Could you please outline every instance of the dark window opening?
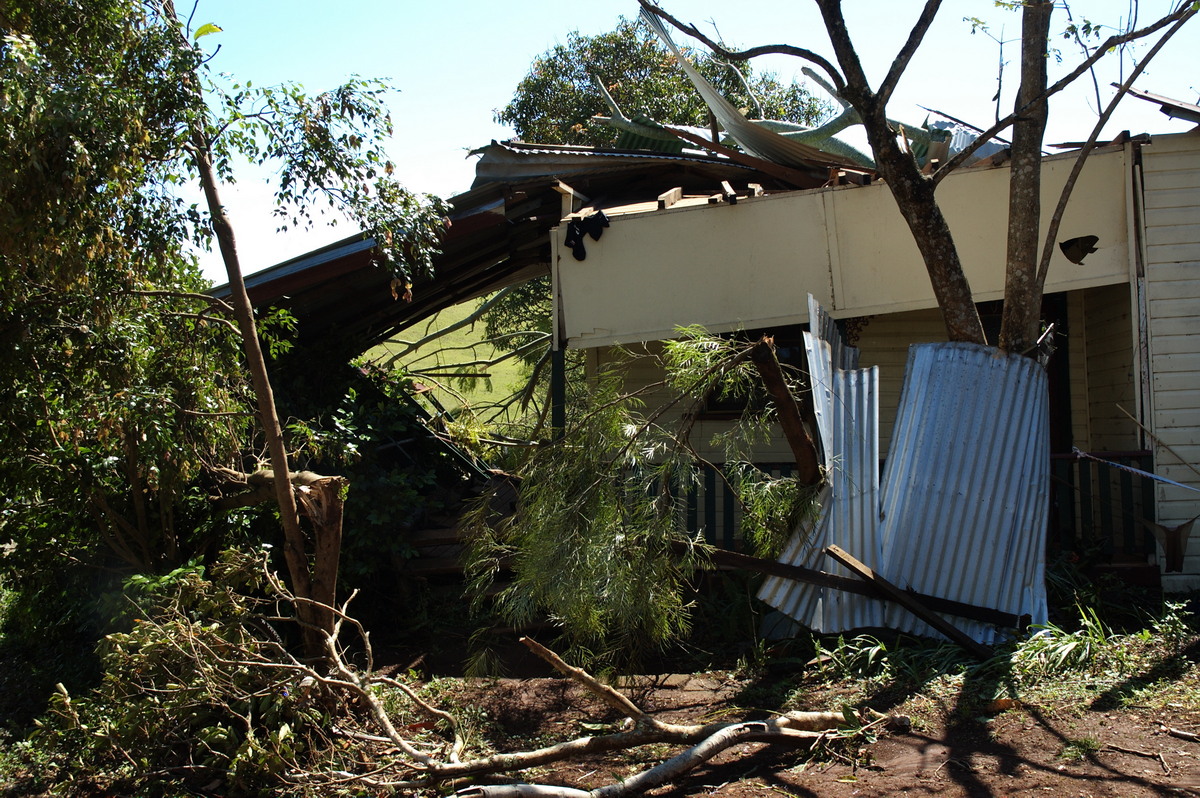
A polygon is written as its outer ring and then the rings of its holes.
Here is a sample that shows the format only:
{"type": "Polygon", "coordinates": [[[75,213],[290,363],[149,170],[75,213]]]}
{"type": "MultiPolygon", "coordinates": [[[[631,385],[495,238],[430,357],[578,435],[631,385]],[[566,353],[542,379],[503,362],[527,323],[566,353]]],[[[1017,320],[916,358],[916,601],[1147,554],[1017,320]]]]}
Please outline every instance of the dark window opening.
{"type": "MultiPolygon", "coordinates": [[[[764,335],[774,336],[777,357],[785,372],[797,371],[807,373],[807,363],[804,345],[803,333],[808,330],[808,324],[795,324],[776,327],[765,327],[740,331],[721,336],[730,339],[750,343],[756,342],[764,335]]],[[[749,410],[762,410],[769,399],[765,391],[758,387],[753,395],[721,398],[713,394],[706,399],[701,416],[708,419],[725,419],[736,418],[749,410]]]]}

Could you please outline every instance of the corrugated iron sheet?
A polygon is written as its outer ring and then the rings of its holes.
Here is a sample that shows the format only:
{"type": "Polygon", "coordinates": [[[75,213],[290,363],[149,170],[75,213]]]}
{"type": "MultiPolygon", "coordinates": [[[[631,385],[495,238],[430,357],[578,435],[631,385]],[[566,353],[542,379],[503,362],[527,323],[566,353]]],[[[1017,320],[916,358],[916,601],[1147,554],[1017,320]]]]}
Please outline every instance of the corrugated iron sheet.
{"type": "MultiPolygon", "coordinates": [[[[873,566],[881,562],[882,542],[878,528],[879,485],[878,470],[878,368],[844,370],[833,366],[833,351],[839,351],[844,362],[850,356],[834,323],[810,298],[810,307],[817,311],[810,316],[810,326],[818,332],[804,334],[810,376],[827,477],[821,512],[814,528],[798,530],[781,559],[786,562],[849,576],[849,572],[828,560],[822,550],[832,543],[852,552],[873,566]]],[[[815,631],[837,631],[850,628],[881,625],[885,609],[883,603],[860,595],[820,588],[770,576],[761,587],[758,597],[815,631]]]]}
{"type": "MultiPolygon", "coordinates": [[[[971,344],[949,343],[911,346],[900,405],[883,482],[882,499],[884,563],[879,572],[898,585],[929,594],[1033,617],[1035,623],[1045,623],[1044,552],[1049,479],[1048,398],[1045,372],[1034,360],[971,344]]],[[[933,631],[901,608],[889,606],[887,626],[927,635],[933,631]]],[[[994,642],[996,631],[984,624],[951,619],[979,642],[994,642]]]]}
{"type": "Polygon", "coordinates": [[[815,298],[810,293],[808,297],[809,315],[809,328],[818,339],[828,343],[831,349],[831,361],[834,368],[847,370],[859,368],[859,350],[846,344],[835,321],[815,298]]]}
{"type": "MultiPolygon", "coordinates": [[[[1048,397],[1045,372],[1035,361],[987,347],[957,343],[912,346],[884,479],[878,477],[878,369],[835,369],[832,354],[841,337],[819,307],[809,315],[814,332],[806,337],[815,406],[829,484],[815,528],[798,530],[781,560],[835,573],[842,572],[822,552],[825,546],[836,543],[895,584],[920,592],[1045,621],[1044,552],[1048,482],[1048,397]]],[[[935,637],[938,633],[902,608],[856,595],[770,577],[764,583],[758,597],[815,631],[834,632],[877,625],[935,637]]],[[[986,624],[950,617],[950,621],[979,642],[994,643],[1003,633],[986,624]]]]}

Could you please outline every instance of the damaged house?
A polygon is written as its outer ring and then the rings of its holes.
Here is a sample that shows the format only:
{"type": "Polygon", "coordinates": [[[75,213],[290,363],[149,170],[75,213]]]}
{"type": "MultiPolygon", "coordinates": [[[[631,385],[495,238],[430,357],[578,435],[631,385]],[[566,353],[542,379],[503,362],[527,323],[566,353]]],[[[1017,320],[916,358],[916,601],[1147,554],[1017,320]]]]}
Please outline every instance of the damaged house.
{"type": "MultiPolygon", "coordinates": [[[[446,306],[546,273],[552,276],[556,348],[583,350],[593,372],[613,357],[613,346],[655,347],[688,324],[719,333],[770,332],[827,398],[818,431],[830,485],[824,518],[786,556],[793,564],[839,572],[820,548],[838,545],[905,589],[999,612],[1007,619],[1045,617],[1043,571],[1046,556],[1086,556],[1127,577],[1179,592],[1200,587],[1200,542],[1188,533],[1200,509],[1200,339],[1194,333],[1200,301],[1200,132],[1173,135],[1125,137],[1092,152],[1066,212],[1046,285],[1043,361],[1015,357],[1028,377],[999,388],[966,372],[945,384],[921,377],[922,345],[947,340],[924,263],[888,189],[862,168],[809,149],[772,160],[733,150],[714,155],[493,143],[482,149],[474,189],[452,200],[455,210],[436,276],[414,286],[412,303],[392,301],[383,274],[370,266],[371,241],[349,241],[254,275],[246,282],[256,303],[288,305],[310,332],[355,336],[359,352],[446,306]],[[965,424],[953,399],[986,393],[1010,414],[977,413],[965,424]],[[903,472],[908,499],[897,498],[903,472]]],[[[1008,168],[1001,156],[951,173],[938,192],[986,325],[998,326],[1006,229],[1008,168]]],[[[769,580],[762,597],[805,624],[828,632],[876,623],[925,632],[927,628],[879,602],[785,580],[769,580]]],[[[708,473],[689,500],[688,524],[727,548],[739,547],[739,508],[715,474],[708,473]]],[[[737,408],[713,407],[694,428],[693,441],[719,467],[720,454],[704,444],[731,423],[737,408]]],[[[1075,159],[1071,152],[1043,159],[1046,217],[1075,159]]],[[[780,436],[755,452],[759,466],[788,474],[793,456],[780,436]]],[[[965,626],[974,640],[993,640],[992,624],[976,619],[965,626]]],[[[660,373],[632,373],[628,389],[655,383],[660,373]]],[[[968,353],[961,359],[989,366],[988,356],[968,353]]]]}
{"type": "MultiPolygon", "coordinates": [[[[1051,325],[1056,349],[1045,366],[1049,392],[1046,501],[1050,549],[1068,553],[1089,550],[1119,570],[1159,576],[1167,591],[1200,587],[1200,541],[1188,535],[1190,521],[1200,510],[1196,467],[1200,436],[1200,338],[1194,335],[1200,295],[1200,133],[1131,138],[1093,152],[1067,211],[1046,287],[1044,317],[1051,325]],[[1120,467],[1126,465],[1171,481],[1160,481],[1120,467]]],[[[878,454],[888,460],[911,344],[946,340],[941,318],[921,257],[885,185],[849,185],[761,194],[756,187],[734,184],[729,192],[602,207],[611,224],[599,241],[586,241],[586,259],[580,261],[567,244],[565,224],[551,242],[559,345],[583,350],[596,368],[610,357],[610,347],[669,339],[677,326],[699,324],[716,333],[760,329],[792,342],[810,322],[809,294],[822,306],[859,353],[860,367],[878,366],[878,454]]],[[[1008,167],[986,161],[947,177],[939,193],[985,321],[996,321],[1004,280],[994,254],[1004,250],[1008,167]]],[[[711,480],[699,503],[715,511],[708,520],[717,541],[737,539],[737,511],[711,480]]],[[[1074,160],[1072,152],[1044,159],[1045,208],[1050,208],[1074,160]]],[[[693,439],[701,444],[729,422],[716,411],[698,424],[693,439]]],[[[790,452],[782,439],[758,455],[763,462],[787,462],[790,452]]],[[[1008,453],[1000,451],[989,461],[958,464],[990,475],[1008,453]]],[[[649,385],[659,376],[647,373],[637,378],[649,385]]],[[[929,562],[940,562],[940,551],[926,552],[929,562]]],[[[996,433],[984,425],[980,437],[996,433]]]]}

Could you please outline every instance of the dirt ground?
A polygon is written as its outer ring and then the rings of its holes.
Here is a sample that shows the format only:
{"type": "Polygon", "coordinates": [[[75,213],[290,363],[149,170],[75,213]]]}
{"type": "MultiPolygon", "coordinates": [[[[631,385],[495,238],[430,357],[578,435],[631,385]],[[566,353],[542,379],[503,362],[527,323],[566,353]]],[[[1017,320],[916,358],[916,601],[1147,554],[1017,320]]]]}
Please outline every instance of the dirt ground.
{"type": "MultiPolygon", "coordinates": [[[[725,751],[672,786],[656,789],[652,795],[679,796],[715,795],[724,798],[768,794],[846,798],[850,796],[1070,796],[1074,798],[1200,795],[1200,743],[1186,735],[1200,732],[1200,707],[1159,694],[1142,706],[1124,701],[1115,709],[1100,690],[1089,703],[1071,699],[1064,706],[1009,698],[970,712],[935,693],[911,695],[878,709],[910,715],[913,727],[906,733],[882,733],[876,740],[829,742],[814,753],[780,745],[743,744],[725,751]]],[[[456,680],[444,696],[459,707],[472,707],[498,750],[525,750],[579,736],[620,730],[620,718],[583,689],[564,678],[456,680]]],[[[625,690],[638,704],[663,720],[692,723],[712,720],[763,717],[763,711],[747,710],[747,682],[720,673],[640,678],[625,690]]],[[[662,745],[535,769],[523,774],[528,782],[593,789],[608,784],[657,764],[678,750],[662,745]]],[[[832,688],[801,698],[801,709],[837,710],[842,697],[832,688]]],[[[1183,678],[1197,679],[1194,667],[1183,678]]]]}

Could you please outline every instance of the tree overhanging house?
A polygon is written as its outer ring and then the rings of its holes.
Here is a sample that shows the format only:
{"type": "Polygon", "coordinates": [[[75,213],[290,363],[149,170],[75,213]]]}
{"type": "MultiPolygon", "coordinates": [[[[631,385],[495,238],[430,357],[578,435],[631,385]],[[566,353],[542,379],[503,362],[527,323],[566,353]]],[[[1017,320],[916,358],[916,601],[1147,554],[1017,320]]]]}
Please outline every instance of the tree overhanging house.
{"type": "MultiPolygon", "coordinates": [[[[700,324],[715,332],[761,330],[774,333],[778,342],[794,340],[809,322],[808,294],[825,307],[845,337],[860,349],[862,366],[879,366],[879,457],[886,460],[910,343],[945,341],[945,331],[918,252],[885,188],[854,169],[818,162],[797,170],[742,155],[721,157],[495,143],[483,149],[475,188],[451,201],[455,208],[435,277],[417,280],[411,302],[393,299],[386,274],[371,265],[371,242],[352,239],[250,277],[247,283],[257,304],[286,304],[300,319],[301,336],[342,336],[361,351],[442,308],[522,280],[552,273],[557,346],[584,350],[593,369],[610,360],[615,345],[655,345],[684,325],[700,324]],[[580,234],[577,223],[603,210],[610,225],[599,240],[580,234]]],[[[1200,135],[1124,137],[1092,154],[1067,213],[1047,282],[1044,318],[1051,324],[1055,351],[1046,360],[1050,388],[1049,429],[1048,543],[1052,553],[1082,555],[1174,591],[1200,587],[1200,545],[1185,533],[1198,508],[1200,429],[1200,340],[1191,334],[1200,311],[1200,135]],[[1175,485],[1121,469],[1126,464],[1181,484],[1175,485]]],[[[986,324],[997,326],[1004,280],[994,261],[1004,246],[1008,166],[999,157],[953,174],[939,190],[986,324]]],[[[710,474],[692,499],[687,523],[720,545],[739,545],[739,508],[710,474]]],[[[715,408],[694,427],[693,442],[719,463],[707,440],[731,424],[729,410],[715,408]]],[[[1055,195],[1071,166],[1072,152],[1043,159],[1046,195],[1055,195]]],[[[786,474],[792,456],[781,435],[756,452],[756,459],[786,474]]],[[[633,373],[629,387],[652,383],[660,375],[633,373]]],[[[1167,101],[1164,109],[1186,114],[1189,105],[1167,101]]]]}
{"type": "MultiPolygon", "coordinates": [[[[1048,361],[1052,471],[1050,544],[1057,550],[1095,549],[1100,558],[1127,568],[1154,562],[1166,590],[1190,590],[1200,586],[1200,543],[1180,528],[1200,512],[1195,465],[1200,447],[1200,340],[1194,334],[1200,298],[1200,135],[1193,133],[1131,138],[1094,152],[1068,209],[1046,286],[1045,318],[1052,323],[1056,350],[1048,361]],[[1154,481],[1106,464],[1135,465],[1188,487],[1154,481]]],[[[715,332],[762,329],[787,337],[789,328],[809,323],[807,294],[815,296],[861,349],[861,363],[880,366],[880,455],[886,458],[909,344],[945,340],[945,331],[919,254],[884,185],[835,186],[754,196],[739,186],[739,197],[686,196],[670,206],[602,206],[611,224],[601,241],[587,243],[587,260],[575,260],[560,229],[553,255],[557,327],[562,347],[585,349],[596,367],[609,358],[609,347],[671,338],[677,326],[699,324],[715,332]]],[[[988,161],[950,176],[939,191],[985,321],[997,321],[1004,274],[994,266],[1006,236],[1007,166],[988,161]]],[[[1046,197],[1056,196],[1074,158],[1068,153],[1043,160],[1046,197]]],[[[700,444],[727,423],[715,415],[697,425],[693,438],[700,444]]],[[[764,461],[789,459],[782,438],[760,453],[764,461]]]]}

